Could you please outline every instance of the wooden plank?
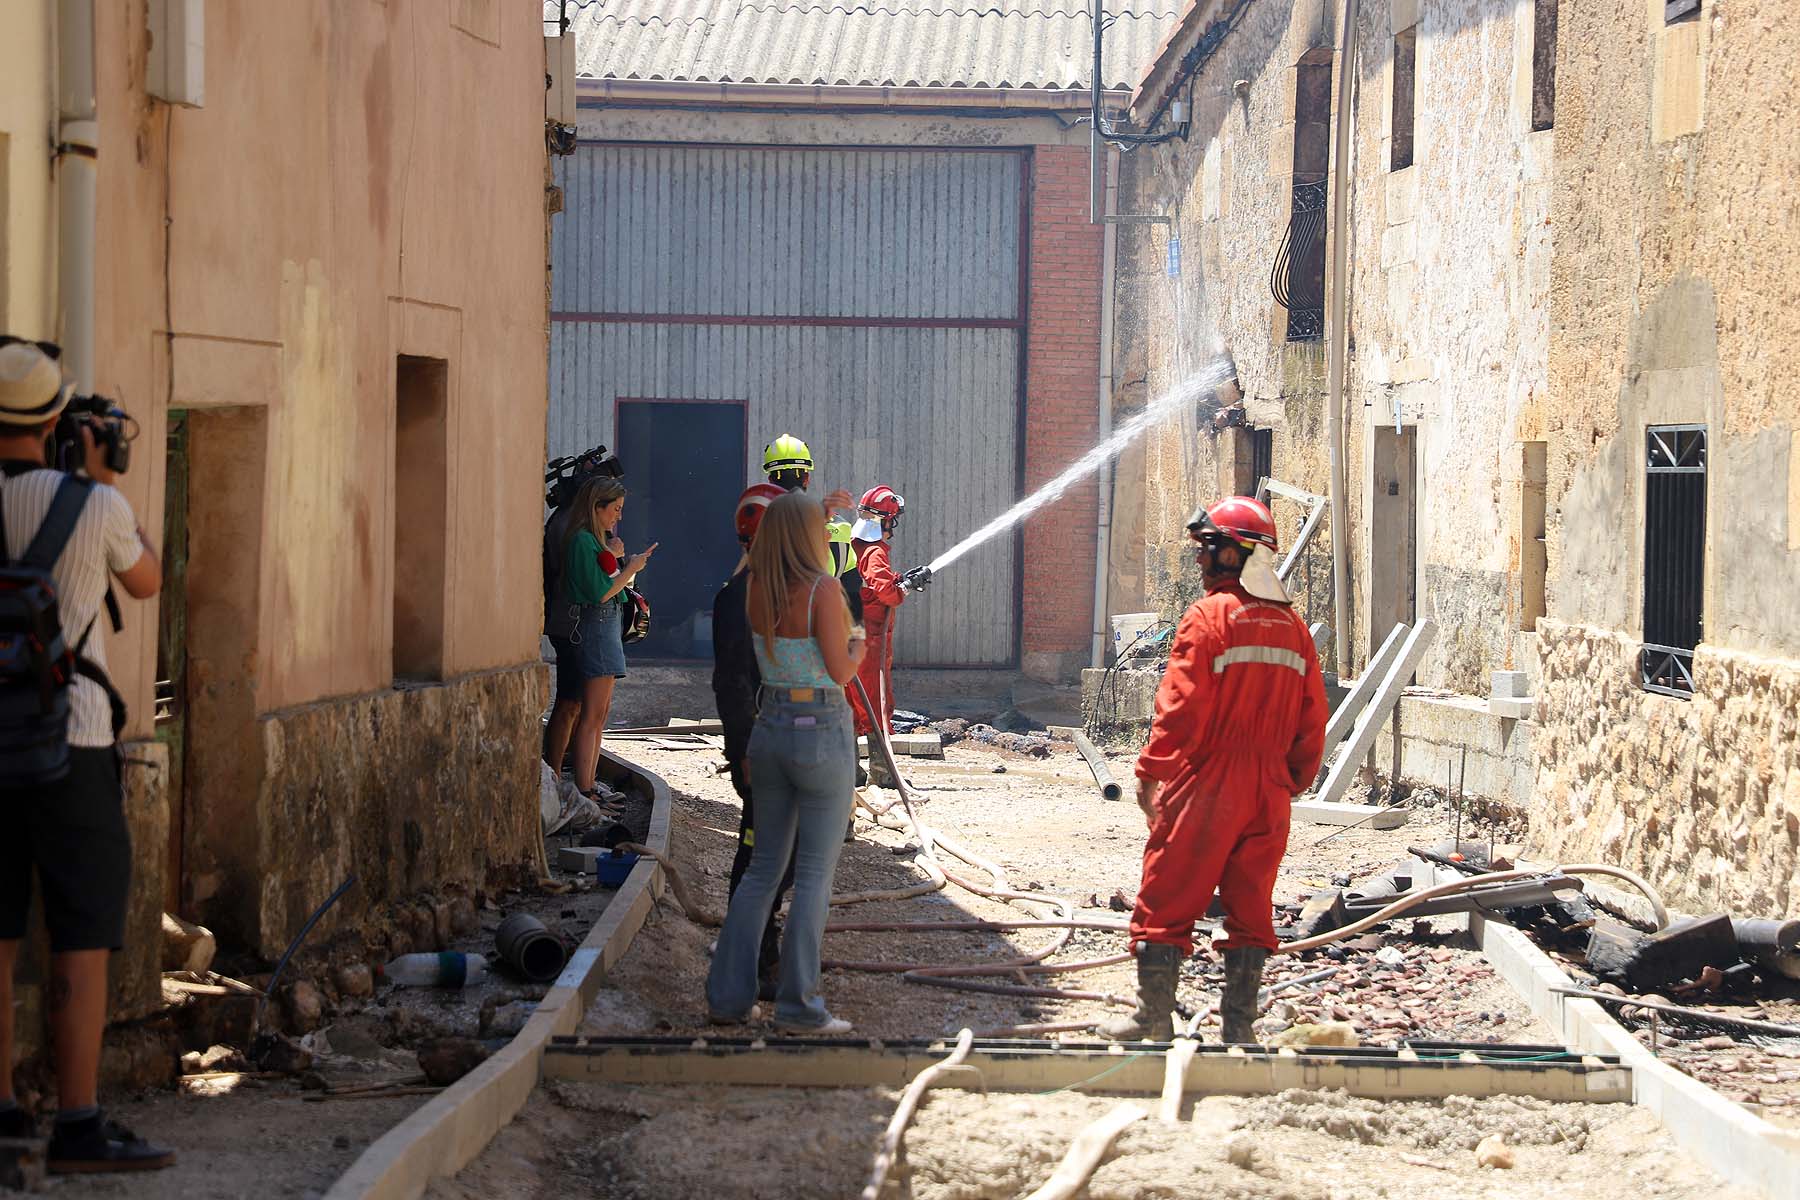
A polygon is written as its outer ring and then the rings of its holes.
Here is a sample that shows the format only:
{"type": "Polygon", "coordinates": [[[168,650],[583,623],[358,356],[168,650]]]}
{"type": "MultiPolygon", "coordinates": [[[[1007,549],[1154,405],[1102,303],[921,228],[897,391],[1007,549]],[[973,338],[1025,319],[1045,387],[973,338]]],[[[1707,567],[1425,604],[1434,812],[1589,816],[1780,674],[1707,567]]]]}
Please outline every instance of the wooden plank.
{"type": "Polygon", "coordinates": [[[1435,626],[1430,620],[1423,620],[1409,632],[1394,661],[1383,675],[1379,685],[1330,768],[1323,783],[1317,788],[1311,799],[1327,803],[1339,801],[1348,788],[1358,765],[1369,752],[1388,715],[1396,706],[1406,683],[1412,676],[1435,634],[1435,626]]]}
{"type": "Polygon", "coordinates": [[[1334,750],[1351,731],[1357,718],[1366,707],[1398,653],[1411,627],[1398,623],[1390,632],[1365,670],[1328,721],[1325,738],[1324,759],[1327,766],[1331,763],[1334,750]]]}
{"type": "Polygon", "coordinates": [[[1292,819],[1323,825],[1342,826],[1366,825],[1370,829],[1383,830],[1397,828],[1407,823],[1409,816],[1407,809],[1338,802],[1329,802],[1309,799],[1295,801],[1292,807],[1292,819]]]}
{"type": "MultiPolygon", "coordinates": [[[[1388,1099],[1439,1099],[1454,1095],[1521,1095],[1563,1102],[1627,1102],[1631,1095],[1631,1072],[1613,1064],[1596,1062],[1481,1059],[1471,1054],[1411,1055],[1362,1048],[1337,1054],[1326,1048],[1270,1050],[1200,1046],[1183,1071],[1184,1094],[1267,1095],[1291,1088],[1342,1089],[1352,1095],[1388,1099]]],[[[656,1046],[651,1039],[558,1039],[545,1050],[543,1077],[585,1082],[762,1086],[901,1087],[949,1051],[946,1043],[817,1041],[772,1037],[764,1039],[700,1039],[656,1046]]],[[[980,1073],[946,1077],[939,1087],[983,1086],[993,1092],[1037,1092],[1076,1086],[1095,1093],[1161,1096],[1167,1079],[1168,1044],[1140,1043],[1134,1046],[1034,1048],[979,1042],[966,1061],[980,1073]]]]}

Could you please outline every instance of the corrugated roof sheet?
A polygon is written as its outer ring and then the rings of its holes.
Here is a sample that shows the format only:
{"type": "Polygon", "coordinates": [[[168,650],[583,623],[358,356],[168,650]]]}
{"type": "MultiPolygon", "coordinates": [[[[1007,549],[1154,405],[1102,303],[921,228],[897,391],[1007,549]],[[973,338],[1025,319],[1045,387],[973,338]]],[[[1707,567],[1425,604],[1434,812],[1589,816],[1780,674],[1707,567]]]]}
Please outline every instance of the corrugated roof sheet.
{"type": "MultiPolygon", "coordinates": [[[[571,0],[569,11],[582,76],[605,79],[861,86],[964,87],[1055,90],[1087,87],[1091,69],[1091,0],[589,0],[581,5],[571,0]]],[[[1104,34],[1106,88],[1129,91],[1175,24],[1183,0],[1101,0],[1111,24],[1104,34]]],[[[545,21],[554,23],[560,4],[545,0],[545,21]]]]}

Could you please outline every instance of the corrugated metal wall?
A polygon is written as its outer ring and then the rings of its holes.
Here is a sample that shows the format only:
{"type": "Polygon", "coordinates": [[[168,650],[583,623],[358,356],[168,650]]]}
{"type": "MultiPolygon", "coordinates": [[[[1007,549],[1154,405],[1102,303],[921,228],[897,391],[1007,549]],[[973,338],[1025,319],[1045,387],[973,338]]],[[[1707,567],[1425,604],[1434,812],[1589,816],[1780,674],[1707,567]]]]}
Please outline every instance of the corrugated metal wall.
{"type": "MultiPolygon", "coordinates": [[[[587,145],[560,163],[566,208],[555,222],[549,450],[558,455],[613,441],[617,399],[730,400],[746,404],[749,436],[745,481],[759,478],[761,447],[779,432],[806,438],[819,464],[814,488],[889,483],[909,499],[894,555],[902,566],[924,561],[1015,499],[1019,396],[1022,161],[1015,152],[817,150],[587,145]]],[[[1002,665],[1015,660],[1016,572],[1013,545],[1006,539],[972,556],[901,613],[899,655],[904,663],[1002,665]]],[[[659,532],[666,553],[679,551],[679,531],[659,532]]]]}

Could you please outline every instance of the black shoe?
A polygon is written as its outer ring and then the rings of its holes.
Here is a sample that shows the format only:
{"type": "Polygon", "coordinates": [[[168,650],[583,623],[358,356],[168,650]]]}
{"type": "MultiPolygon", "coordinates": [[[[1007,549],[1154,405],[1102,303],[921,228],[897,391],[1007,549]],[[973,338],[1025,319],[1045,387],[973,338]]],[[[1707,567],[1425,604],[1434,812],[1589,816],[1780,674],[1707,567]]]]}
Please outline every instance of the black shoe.
{"type": "Polygon", "coordinates": [[[39,1136],[35,1119],[22,1108],[16,1107],[0,1113],[0,1139],[35,1139],[39,1136]]]}
{"type": "Polygon", "coordinates": [[[52,1174],[116,1172],[165,1168],[175,1162],[175,1151],[145,1141],[101,1113],[83,1120],[56,1122],[47,1153],[47,1169],[52,1174]]]}
{"type": "Polygon", "coordinates": [[[855,787],[859,789],[867,786],[869,780],[868,773],[859,760],[856,768],[855,783],[855,787]]]}

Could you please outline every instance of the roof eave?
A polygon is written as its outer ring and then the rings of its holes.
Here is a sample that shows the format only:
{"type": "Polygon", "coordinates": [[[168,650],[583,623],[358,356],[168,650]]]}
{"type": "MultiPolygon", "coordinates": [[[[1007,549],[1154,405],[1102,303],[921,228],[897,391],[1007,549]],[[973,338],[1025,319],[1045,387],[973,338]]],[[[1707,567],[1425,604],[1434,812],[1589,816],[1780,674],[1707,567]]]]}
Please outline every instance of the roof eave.
{"type": "Polygon", "coordinates": [[[1179,19],[1159,47],[1156,54],[1130,94],[1127,108],[1134,110],[1148,102],[1154,107],[1160,104],[1183,54],[1217,16],[1227,0],[1188,0],[1179,19]]]}
{"type": "MultiPolygon", "coordinates": [[[[979,87],[834,85],[715,82],[669,80],[600,79],[583,77],[577,80],[577,103],[600,104],[611,102],[738,105],[805,108],[834,107],[942,109],[988,108],[1021,111],[1087,111],[1092,95],[1086,88],[1064,89],[979,87]]],[[[1112,103],[1121,102],[1127,94],[1123,88],[1102,92],[1112,103]]]]}

